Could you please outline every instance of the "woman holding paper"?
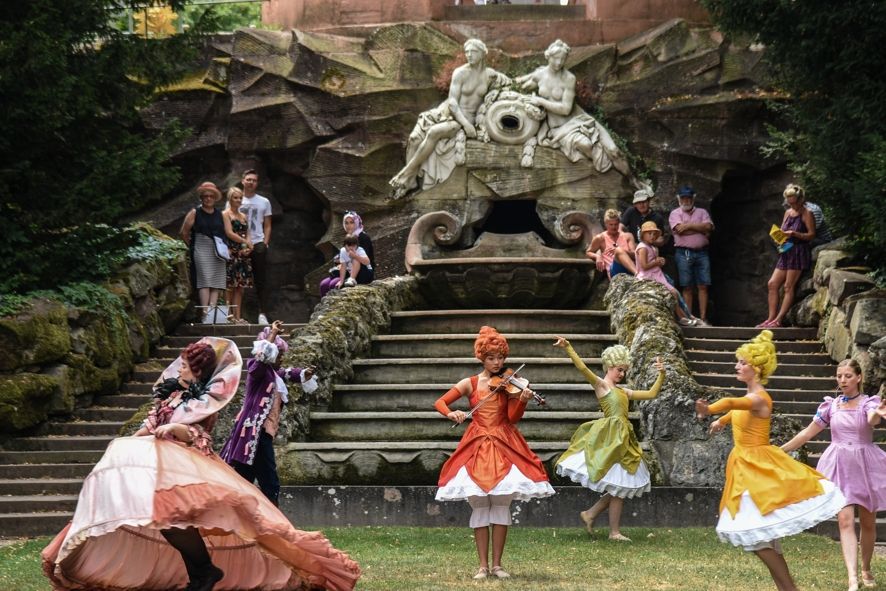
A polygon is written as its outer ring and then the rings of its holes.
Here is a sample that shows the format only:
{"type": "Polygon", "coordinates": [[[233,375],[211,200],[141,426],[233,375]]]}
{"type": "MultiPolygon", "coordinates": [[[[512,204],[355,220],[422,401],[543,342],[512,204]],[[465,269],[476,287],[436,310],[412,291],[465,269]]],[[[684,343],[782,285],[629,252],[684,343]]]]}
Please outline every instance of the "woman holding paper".
{"type": "Polygon", "coordinates": [[[793,245],[791,248],[782,248],[776,267],[768,282],[768,318],[756,326],[759,328],[776,328],[782,326],[781,322],[793,303],[795,288],[803,271],[811,267],[811,241],[817,236],[813,214],[805,206],[805,193],[799,185],[789,183],[783,193],[784,198],[790,207],[784,214],[781,230],[793,245]],[[783,287],[784,291],[779,308],[779,290],[783,287]]]}

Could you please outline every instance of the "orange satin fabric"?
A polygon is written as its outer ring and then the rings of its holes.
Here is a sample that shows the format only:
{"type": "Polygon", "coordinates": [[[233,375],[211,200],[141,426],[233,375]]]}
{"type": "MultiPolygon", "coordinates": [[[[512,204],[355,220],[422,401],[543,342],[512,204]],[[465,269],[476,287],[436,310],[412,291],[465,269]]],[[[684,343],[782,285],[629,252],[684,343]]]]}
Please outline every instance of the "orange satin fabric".
{"type": "MultiPolygon", "coordinates": [[[[532,451],[515,425],[522,417],[527,403],[501,395],[495,395],[476,411],[458,446],[441,470],[438,486],[444,486],[464,465],[472,480],[483,490],[488,493],[505,477],[514,464],[526,477],[535,482],[543,482],[549,480],[541,461],[532,451]]],[[[450,412],[449,405],[462,396],[454,387],[436,401],[435,408],[444,415],[450,412]]],[[[484,396],[488,394],[488,390],[477,391],[478,375],[471,378],[472,391],[468,399],[472,408],[484,396]]]]}
{"type": "MultiPolygon", "coordinates": [[[[725,507],[734,518],[738,511],[742,494],[747,491],[762,515],[766,515],[777,509],[820,495],[824,492],[819,480],[826,478],[810,467],[793,459],[777,446],[771,445],[769,439],[771,419],[755,417],[745,408],[751,400],[744,398],[725,398],[710,407],[716,412],[731,408],[730,416],[732,421],[734,445],[727,462],[724,489],[720,504],[720,513],[725,507]]],[[[764,399],[771,412],[772,402],[768,393],[762,391],[755,394],[764,399]]]]}

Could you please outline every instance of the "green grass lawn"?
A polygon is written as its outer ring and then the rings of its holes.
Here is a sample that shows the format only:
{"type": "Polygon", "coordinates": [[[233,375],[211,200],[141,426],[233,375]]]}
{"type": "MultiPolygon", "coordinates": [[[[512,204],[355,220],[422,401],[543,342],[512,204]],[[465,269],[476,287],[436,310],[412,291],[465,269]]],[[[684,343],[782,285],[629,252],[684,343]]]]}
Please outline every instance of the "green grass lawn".
{"type": "MultiPolygon", "coordinates": [[[[364,573],[357,589],[369,591],[421,591],[475,589],[578,591],[599,590],[763,591],[775,589],[766,571],[757,557],[719,542],[712,528],[660,529],[626,528],[622,530],[635,541],[630,544],[607,541],[605,528],[591,536],[577,528],[551,529],[512,527],[502,565],[513,575],[511,580],[474,582],[471,578],[478,568],[471,531],[467,528],[417,528],[358,527],[324,529],[335,546],[346,551],[360,563],[364,573]]],[[[798,587],[805,590],[819,589],[836,590],[845,589],[845,572],[838,543],[823,537],[805,534],[783,540],[784,551],[798,587]]],[[[49,591],[49,586],[40,569],[39,552],[48,541],[47,537],[0,547],[0,591],[49,591]]],[[[874,557],[874,572],[880,572],[880,557],[874,557]]]]}

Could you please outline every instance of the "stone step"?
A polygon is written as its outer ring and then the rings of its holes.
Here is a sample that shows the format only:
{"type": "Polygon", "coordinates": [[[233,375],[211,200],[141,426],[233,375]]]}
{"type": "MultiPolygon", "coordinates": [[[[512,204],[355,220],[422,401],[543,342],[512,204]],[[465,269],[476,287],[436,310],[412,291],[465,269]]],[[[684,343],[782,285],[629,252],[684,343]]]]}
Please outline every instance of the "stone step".
{"type": "MultiPolygon", "coordinates": [[[[769,378],[767,386],[778,389],[796,389],[806,391],[812,399],[834,390],[834,377],[816,377],[782,376],[777,375],[769,378]]],[[[701,373],[695,373],[693,377],[699,384],[714,387],[734,387],[738,382],[734,375],[701,373]]]]}
{"type": "MultiPolygon", "coordinates": [[[[214,325],[200,324],[181,324],[176,331],[176,336],[198,337],[209,336],[218,336],[227,338],[239,336],[255,336],[267,325],[257,324],[248,324],[244,325],[232,324],[218,324],[214,325]]],[[[283,323],[283,329],[287,332],[291,332],[305,326],[305,323],[283,323]]]]}
{"type": "Polygon", "coordinates": [[[77,494],[67,495],[60,494],[58,495],[28,495],[0,496],[0,514],[51,512],[59,512],[64,511],[73,512],[78,498],[77,494]]]}
{"type": "Polygon", "coordinates": [[[476,335],[482,325],[494,326],[498,331],[506,334],[519,333],[609,333],[609,315],[607,311],[593,310],[520,310],[510,309],[496,310],[482,309],[480,310],[439,310],[394,312],[391,316],[391,334],[468,333],[476,335]]]}
{"type": "MultiPolygon", "coordinates": [[[[456,358],[400,358],[355,360],[352,365],[354,372],[354,382],[363,384],[402,383],[424,383],[447,382],[453,385],[466,376],[479,373],[483,368],[477,359],[468,357],[456,358]]],[[[514,356],[508,359],[508,366],[514,370],[523,364],[527,364],[521,374],[532,383],[539,382],[585,383],[585,379],[576,369],[568,357],[553,358],[525,357],[514,356]]],[[[584,358],[584,361],[592,371],[600,375],[602,371],[601,359],[597,358],[584,358]]]]}
{"type": "Polygon", "coordinates": [[[94,465],[102,456],[105,450],[74,450],[69,448],[64,450],[52,451],[0,451],[0,465],[7,464],[48,464],[69,463],[94,465]]]}
{"type": "MultiPolygon", "coordinates": [[[[825,391],[811,391],[800,389],[780,389],[767,387],[766,390],[776,405],[786,401],[806,402],[813,403],[817,406],[822,401],[825,395],[832,395],[835,390],[825,391]]],[[[740,397],[746,395],[747,391],[745,386],[742,385],[736,380],[734,384],[730,386],[717,388],[724,391],[730,396],[740,397]]]]}
{"type": "MultiPolygon", "coordinates": [[[[441,467],[457,445],[458,438],[447,441],[380,441],[373,439],[361,441],[309,442],[290,442],[278,455],[278,462],[285,467],[288,482],[294,484],[307,484],[336,486],[349,485],[380,485],[384,486],[419,485],[436,485],[441,467]]],[[[529,438],[528,445],[544,463],[549,475],[554,475],[554,464],[568,447],[568,437],[557,441],[540,441],[529,438]]],[[[463,426],[452,430],[461,434],[463,426]]]]}
{"type": "MultiPolygon", "coordinates": [[[[747,341],[758,335],[762,329],[750,327],[722,326],[712,326],[704,327],[698,326],[696,327],[682,327],[682,332],[686,338],[701,339],[735,339],[747,341]]],[[[801,327],[783,327],[781,328],[770,329],[773,333],[773,339],[779,348],[781,342],[793,340],[814,340],[818,339],[817,328],[801,327]]]]}
{"type": "MultiPolygon", "coordinates": [[[[311,441],[363,441],[377,439],[379,433],[384,433],[385,439],[393,441],[438,440],[459,440],[467,425],[453,427],[453,423],[435,411],[406,412],[311,412],[311,441]]],[[[568,440],[579,425],[585,422],[602,418],[602,412],[537,411],[533,409],[526,411],[520,422],[520,430],[524,437],[541,440],[568,440]]],[[[633,421],[639,421],[639,413],[628,414],[633,421]]]]}
{"type": "MultiPolygon", "coordinates": [[[[115,407],[100,405],[94,405],[87,408],[78,409],[74,411],[73,415],[76,420],[96,422],[125,422],[129,420],[140,405],[136,405],[136,407],[115,407]]],[[[142,398],[142,402],[148,401],[148,398],[142,398]]]]}
{"type": "MultiPolygon", "coordinates": [[[[161,346],[177,349],[179,351],[191,343],[195,342],[195,336],[170,335],[163,338],[161,342],[161,346]]],[[[257,335],[263,330],[259,328],[253,333],[245,333],[231,336],[227,335],[225,336],[234,342],[239,347],[252,347],[257,335]]]]}
{"type": "MultiPolygon", "coordinates": [[[[777,355],[779,364],[816,364],[831,367],[834,373],[836,372],[836,365],[830,356],[826,353],[821,352],[817,353],[795,353],[779,351],[777,355]]],[[[736,361],[735,351],[729,351],[699,350],[691,349],[685,351],[688,361],[709,361],[730,363],[734,365],[736,361]]]]}
{"type": "Polygon", "coordinates": [[[156,372],[154,380],[150,381],[130,381],[121,386],[121,394],[128,395],[139,395],[143,396],[145,400],[149,400],[153,391],[153,386],[160,373],[161,370],[156,372]]]}
{"type": "MultiPolygon", "coordinates": [[[[450,388],[453,384],[353,384],[335,385],[331,410],[340,412],[353,411],[398,411],[431,410],[435,401],[450,388]]],[[[571,411],[592,411],[599,410],[599,404],[589,384],[561,384],[533,383],[531,388],[547,399],[547,405],[539,407],[531,404],[530,408],[542,412],[550,410],[571,411]]]]}
{"type": "Polygon", "coordinates": [[[59,479],[76,478],[82,481],[89,473],[93,466],[90,464],[79,464],[61,463],[57,464],[49,463],[43,464],[4,464],[0,465],[0,479],[6,479],[25,478],[29,479],[42,478],[59,479]]]}
{"type": "Polygon", "coordinates": [[[795,415],[801,422],[805,424],[811,421],[818,408],[820,401],[806,401],[787,400],[783,401],[774,401],[774,412],[781,414],[788,414],[795,415]]]}
{"type": "MultiPolygon", "coordinates": [[[[82,422],[73,421],[71,422],[51,422],[45,425],[42,430],[44,435],[92,436],[103,436],[101,435],[115,436],[119,435],[120,430],[126,421],[104,421],[82,422]]],[[[130,412],[129,417],[133,414],[130,412]]]]}
{"type": "MultiPolygon", "coordinates": [[[[119,409],[128,409],[131,414],[151,399],[149,392],[152,384],[144,384],[148,393],[128,393],[104,396],[96,399],[95,404],[102,407],[115,407],[119,409]]],[[[133,384],[128,384],[123,386],[122,390],[125,391],[133,386],[133,384]]]]}
{"type": "MultiPolygon", "coordinates": [[[[803,377],[818,377],[830,379],[832,387],[835,383],[834,377],[836,370],[836,366],[812,364],[798,364],[782,363],[782,359],[779,357],[777,369],[777,375],[784,377],[790,376],[803,377]]],[[[692,372],[705,373],[713,373],[727,375],[735,375],[735,362],[690,361],[689,365],[692,372]]]]}
{"type": "Polygon", "coordinates": [[[86,435],[76,436],[21,437],[12,439],[3,444],[6,451],[94,451],[103,452],[107,446],[117,435],[116,433],[111,435],[99,436],[86,435]]]}
{"type": "MultiPolygon", "coordinates": [[[[476,333],[461,333],[463,334],[380,335],[372,338],[372,358],[423,357],[463,356],[472,350],[476,333]]],[[[511,354],[536,357],[564,357],[563,350],[552,345],[557,335],[550,333],[540,334],[504,334],[509,342],[511,354]]],[[[609,334],[565,334],[577,351],[586,356],[599,356],[604,348],[617,343],[617,336],[609,334]]]]}
{"type": "Polygon", "coordinates": [[[5,495],[21,496],[40,495],[78,495],[83,483],[83,478],[67,478],[63,479],[51,478],[19,478],[15,479],[0,479],[0,490],[5,495]]]}
{"type": "MultiPolygon", "coordinates": [[[[683,342],[685,349],[723,351],[734,353],[737,348],[746,342],[746,340],[722,339],[712,339],[690,338],[686,337],[683,342]]],[[[783,353],[819,353],[823,351],[822,343],[817,340],[800,340],[796,341],[783,341],[776,343],[777,351],[779,355],[783,353]]]]}
{"type": "Polygon", "coordinates": [[[0,514],[0,537],[7,538],[33,537],[55,535],[73,518],[73,510],[69,511],[51,511],[32,513],[12,513],[0,514]]]}
{"type": "MultiPolygon", "coordinates": [[[[159,346],[155,348],[152,360],[168,365],[179,356],[182,348],[178,347],[159,346]]],[[[242,358],[247,358],[251,356],[252,346],[251,344],[247,346],[238,346],[238,349],[242,358]]]]}

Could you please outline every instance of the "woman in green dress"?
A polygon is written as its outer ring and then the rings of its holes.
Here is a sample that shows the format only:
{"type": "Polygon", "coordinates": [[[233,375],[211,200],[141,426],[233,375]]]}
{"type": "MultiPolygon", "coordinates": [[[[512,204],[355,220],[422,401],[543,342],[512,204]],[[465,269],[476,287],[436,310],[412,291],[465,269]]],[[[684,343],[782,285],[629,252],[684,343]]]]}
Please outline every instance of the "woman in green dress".
{"type": "Polygon", "coordinates": [[[650,476],[628,415],[629,400],[648,400],[657,396],[664,380],[664,364],[657,358],[654,365],[660,374],[651,389],[646,391],[628,390],[617,385],[624,379],[630,364],[630,351],[622,345],[615,345],[603,350],[602,357],[605,376],[601,378],[592,373],[565,338],[559,336],[553,346],[564,348],[576,367],[593,387],[604,414],[604,418],[581,425],[572,436],[569,447],[556,464],[556,473],[603,495],[592,507],[580,513],[588,531],[592,531],[594,519],[608,507],[610,528],[609,539],[627,542],[631,540],[620,533],[620,519],[625,498],[638,497],[650,490],[650,476]]]}

